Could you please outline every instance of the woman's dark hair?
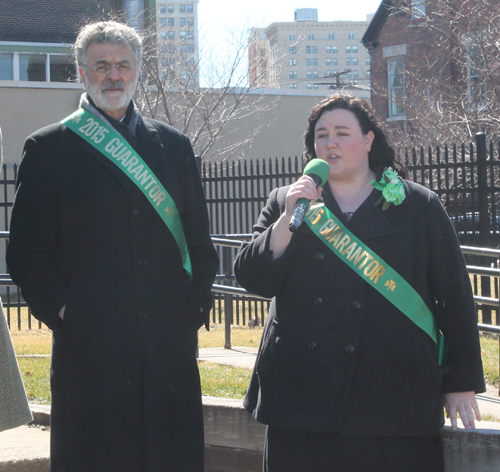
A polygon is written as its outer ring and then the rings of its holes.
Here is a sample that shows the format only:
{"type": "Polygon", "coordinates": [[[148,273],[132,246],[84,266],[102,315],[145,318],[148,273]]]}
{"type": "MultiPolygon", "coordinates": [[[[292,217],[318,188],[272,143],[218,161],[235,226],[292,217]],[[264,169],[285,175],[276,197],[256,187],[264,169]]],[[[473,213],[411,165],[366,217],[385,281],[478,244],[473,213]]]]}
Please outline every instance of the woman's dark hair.
{"type": "Polygon", "coordinates": [[[319,103],[312,111],[308,120],[309,124],[304,136],[306,150],[305,155],[307,161],[317,157],[314,146],[315,136],[315,127],[318,120],[325,111],[330,111],[336,109],[341,109],[350,111],[356,116],[363,134],[366,135],[371,130],[374,134],[374,138],[369,155],[369,166],[373,171],[380,167],[392,167],[400,175],[405,178],[407,173],[403,166],[396,161],[394,149],[390,146],[381,125],[375,117],[373,110],[367,102],[353,95],[347,94],[337,94],[328,97],[319,103]]]}

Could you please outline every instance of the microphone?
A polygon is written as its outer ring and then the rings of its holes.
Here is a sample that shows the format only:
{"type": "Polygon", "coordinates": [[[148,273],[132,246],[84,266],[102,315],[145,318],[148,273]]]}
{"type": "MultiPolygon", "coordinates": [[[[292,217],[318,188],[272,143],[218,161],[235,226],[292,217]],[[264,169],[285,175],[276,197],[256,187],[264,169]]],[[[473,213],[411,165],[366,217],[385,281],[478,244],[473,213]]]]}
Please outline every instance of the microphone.
{"type": "MultiPolygon", "coordinates": [[[[309,175],[314,181],[317,187],[325,185],[328,180],[330,169],[328,163],[321,159],[317,158],[310,161],[306,166],[302,175],[309,175]]],[[[295,234],[302,223],[305,215],[312,201],[304,197],[297,200],[294,211],[289,224],[289,230],[295,234]]]]}

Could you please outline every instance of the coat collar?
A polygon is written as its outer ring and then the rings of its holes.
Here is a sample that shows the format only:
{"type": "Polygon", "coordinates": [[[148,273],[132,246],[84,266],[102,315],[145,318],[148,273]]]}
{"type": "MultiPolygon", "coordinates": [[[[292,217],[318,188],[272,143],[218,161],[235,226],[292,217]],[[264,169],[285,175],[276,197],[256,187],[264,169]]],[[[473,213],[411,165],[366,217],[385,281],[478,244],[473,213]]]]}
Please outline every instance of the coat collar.
{"type": "MultiPolygon", "coordinates": [[[[133,102],[131,102],[132,112],[129,117],[128,127],[130,132],[137,137],[138,143],[138,152],[141,157],[154,173],[154,171],[161,159],[163,148],[157,129],[149,121],[145,121],[138,111],[133,102]]],[[[82,146],[84,150],[106,167],[117,179],[124,188],[129,196],[135,201],[143,195],[140,190],[121,169],[112,162],[88,142],[82,140],[82,146]]],[[[113,127],[110,122],[92,103],[84,93],[80,101],[80,106],[86,109],[104,121],[108,126],[113,127]]]]}
{"type": "MultiPolygon", "coordinates": [[[[328,185],[323,188],[323,199],[325,204],[342,223],[359,238],[364,241],[367,241],[374,238],[393,235],[396,232],[389,220],[386,213],[382,210],[380,205],[376,205],[380,197],[380,191],[374,189],[371,193],[355,212],[348,223],[345,217],[332,194],[328,185]]],[[[393,211],[392,207],[385,211],[393,211]]]]}

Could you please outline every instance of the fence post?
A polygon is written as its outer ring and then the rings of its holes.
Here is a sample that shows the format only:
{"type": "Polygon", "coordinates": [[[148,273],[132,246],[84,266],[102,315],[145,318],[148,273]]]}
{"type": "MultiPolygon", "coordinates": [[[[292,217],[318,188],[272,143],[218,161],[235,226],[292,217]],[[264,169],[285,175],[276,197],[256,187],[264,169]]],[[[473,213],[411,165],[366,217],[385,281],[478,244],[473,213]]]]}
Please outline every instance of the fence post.
{"type": "MultiPolygon", "coordinates": [[[[225,326],[225,340],[224,349],[231,349],[231,325],[233,321],[233,296],[230,294],[224,294],[224,304],[225,326]]],[[[232,275],[232,267],[231,248],[227,247],[223,247],[223,271],[225,276],[228,277],[232,275]]]]}
{"type": "MultiPolygon", "coordinates": [[[[484,132],[475,134],[476,146],[476,156],[478,173],[477,177],[478,185],[479,222],[480,245],[483,247],[490,247],[491,240],[490,229],[490,219],[488,210],[487,179],[487,171],[486,167],[487,159],[487,155],[486,136],[484,132]]],[[[490,277],[485,276],[481,276],[481,296],[486,297],[491,297],[491,282],[490,277]]],[[[487,324],[491,324],[491,308],[482,304],[481,310],[482,314],[482,323],[487,324]]],[[[489,266],[490,259],[483,257],[481,260],[481,265],[489,266]]]]}

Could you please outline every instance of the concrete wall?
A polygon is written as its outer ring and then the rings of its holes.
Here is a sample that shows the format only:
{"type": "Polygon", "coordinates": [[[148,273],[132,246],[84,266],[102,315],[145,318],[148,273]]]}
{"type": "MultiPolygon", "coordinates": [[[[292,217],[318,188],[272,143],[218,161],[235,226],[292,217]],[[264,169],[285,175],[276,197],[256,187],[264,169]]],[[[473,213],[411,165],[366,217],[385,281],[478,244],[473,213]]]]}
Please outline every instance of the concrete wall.
{"type": "MultiPolygon", "coordinates": [[[[4,143],[4,162],[11,165],[20,161],[23,145],[27,136],[42,127],[61,120],[76,109],[83,89],[80,84],[65,85],[65,89],[58,86],[38,88],[35,82],[26,87],[26,82],[20,83],[9,81],[0,81],[0,127],[3,133],[4,143]]],[[[218,150],[224,147],[233,140],[246,136],[261,123],[269,123],[268,127],[261,132],[251,143],[240,150],[234,157],[245,157],[249,159],[268,157],[299,155],[303,152],[303,135],[309,114],[314,105],[320,101],[321,97],[266,95],[262,100],[265,111],[251,115],[246,119],[228,123],[220,140],[211,150],[209,156],[210,160],[217,160],[218,150]]],[[[251,95],[247,100],[253,100],[251,95]]],[[[195,152],[200,150],[195,148],[195,152]]]]}
{"type": "MultiPolygon", "coordinates": [[[[265,432],[265,426],[258,423],[243,409],[241,400],[224,399],[208,397],[203,397],[205,429],[206,457],[205,472],[262,472],[262,454],[265,432]]],[[[482,422],[478,424],[480,429],[466,431],[460,430],[454,432],[446,426],[442,431],[445,459],[445,472],[498,472],[500,468],[500,423],[482,422]]],[[[49,433],[38,430],[25,431],[25,427],[1,433],[3,442],[0,442],[0,470],[11,472],[37,472],[46,469],[48,463],[49,443],[49,433]]],[[[32,405],[36,424],[48,424],[50,417],[50,408],[32,405]]]]}

